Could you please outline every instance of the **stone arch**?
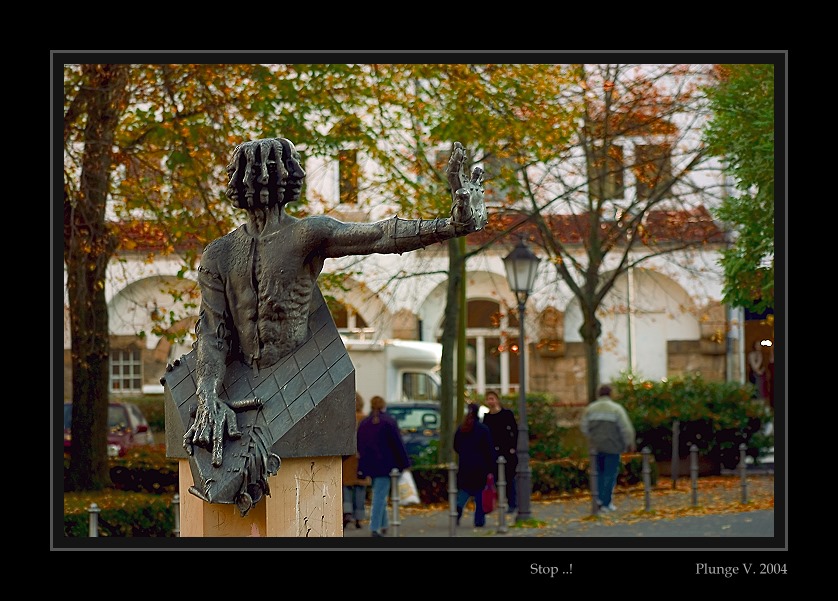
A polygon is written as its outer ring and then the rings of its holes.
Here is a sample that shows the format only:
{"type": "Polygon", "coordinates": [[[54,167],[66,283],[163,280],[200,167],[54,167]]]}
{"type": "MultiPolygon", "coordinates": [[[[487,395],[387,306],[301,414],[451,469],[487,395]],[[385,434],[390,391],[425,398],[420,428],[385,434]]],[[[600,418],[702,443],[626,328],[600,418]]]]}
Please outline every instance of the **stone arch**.
{"type": "Polygon", "coordinates": [[[348,276],[344,283],[345,289],[333,289],[323,290],[324,296],[330,296],[343,305],[351,307],[363,320],[372,333],[373,339],[384,339],[393,337],[393,323],[394,317],[380,297],[369,289],[366,284],[348,276]]]}
{"type": "Polygon", "coordinates": [[[108,305],[109,328],[112,336],[138,336],[145,339],[145,348],[156,349],[162,336],[158,332],[170,331],[177,325],[188,319],[197,319],[200,302],[200,292],[197,282],[186,278],[155,275],[131,282],[113,296],[108,305]]]}
{"type": "MultiPolygon", "coordinates": [[[[603,327],[600,342],[600,377],[604,381],[618,377],[624,370],[631,370],[645,378],[660,379],[668,376],[668,344],[673,341],[697,341],[701,338],[700,312],[690,294],[675,280],[657,271],[635,268],[630,275],[624,272],[618,279],[597,313],[603,327]]],[[[581,342],[579,331],[581,316],[578,299],[573,298],[565,308],[565,343],[581,342]]]]}

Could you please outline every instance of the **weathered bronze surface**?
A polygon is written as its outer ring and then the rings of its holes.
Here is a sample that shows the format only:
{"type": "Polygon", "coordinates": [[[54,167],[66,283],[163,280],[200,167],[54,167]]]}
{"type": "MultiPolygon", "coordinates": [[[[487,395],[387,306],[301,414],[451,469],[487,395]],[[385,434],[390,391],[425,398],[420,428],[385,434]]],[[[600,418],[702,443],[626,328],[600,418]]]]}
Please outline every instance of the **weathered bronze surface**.
{"type": "Polygon", "coordinates": [[[455,141],[447,171],[453,197],[451,218],[404,220],[397,217],[373,223],[347,223],[325,216],[293,217],[285,212],[284,206],[299,199],[305,173],[293,144],[282,137],[246,142],[236,147],[228,170],[230,177],[227,195],[237,207],[247,210],[247,223],[209,244],[202,255],[198,278],[202,296],[195,349],[170,368],[162,380],[167,400],[167,451],[170,456],[189,456],[195,485],[189,491],[210,503],[236,503],[243,515],[269,491],[266,479],[280,468],[280,458],[353,454],[355,450],[354,395],[354,371],[316,283],[326,258],[377,253],[402,253],[483,229],[487,219],[483,198],[482,169],[476,168],[469,179],[464,174],[465,149],[455,141]],[[175,450],[173,436],[180,436],[181,450],[175,450]]]}
{"type": "Polygon", "coordinates": [[[261,399],[261,405],[235,412],[242,437],[225,441],[223,465],[213,466],[211,449],[195,446],[190,456],[182,446],[184,433],[192,422],[199,401],[196,390],[196,350],[192,351],[175,362],[163,378],[167,407],[167,455],[178,458],[188,458],[196,486],[189,491],[210,503],[236,503],[244,515],[263,495],[270,494],[266,476],[275,474],[280,465],[280,457],[297,457],[343,455],[355,452],[355,410],[347,411],[346,395],[354,397],[355,385],[354,368],[319,290],[314,297],[308,323],[308,337],[299,349],[270,368],[255,373],[250,367],[236,360],[227,367],[220,397],[224,402],[240,399],[261,399]]]}

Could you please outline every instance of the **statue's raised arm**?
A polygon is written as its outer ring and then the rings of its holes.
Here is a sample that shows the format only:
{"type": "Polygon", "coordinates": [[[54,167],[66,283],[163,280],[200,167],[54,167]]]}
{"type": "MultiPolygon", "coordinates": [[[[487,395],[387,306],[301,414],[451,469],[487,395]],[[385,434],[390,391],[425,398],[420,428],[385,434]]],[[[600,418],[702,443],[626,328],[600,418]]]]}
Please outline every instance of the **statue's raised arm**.
{"type": "MultiPolygon", "coordinates": [[[[269,494],[268,480],[280,467],[280,457],[271,450],[290,426],[290,409],[282,420],[276,417],[283,409],[283,395],[271,388],[271,374],[283,368],[285,358],[299,351],[308,340],[312,301],[318,297],[317,280],[326,259],[355,255],[409,252],[483,229],[487,222],[482,169],[476,166],[467,177],[467,154],[462,144],[454,141],[447,171],[453,201],[449,217],[402,219],[397,215],[372,223],[344,222],[323,214],[298,218],[286,213],[285,206],[300,199],[306,174],[297,148],[287,138],[266,138],[241,143],[234,149],[227,171],[229,178],[226,193],[235,207],[246,211],[246,223],[206,245],[198,269],[201,302],[194,359],[194,399],[184,384],[183,425],[182,447],[192,461],[195,484],[189,491],[207,502],[236,503],[244,515],[263,495],[269,494]]],[[[354,399],[347,397],[347,406],[354,407],[354,399]]]]}

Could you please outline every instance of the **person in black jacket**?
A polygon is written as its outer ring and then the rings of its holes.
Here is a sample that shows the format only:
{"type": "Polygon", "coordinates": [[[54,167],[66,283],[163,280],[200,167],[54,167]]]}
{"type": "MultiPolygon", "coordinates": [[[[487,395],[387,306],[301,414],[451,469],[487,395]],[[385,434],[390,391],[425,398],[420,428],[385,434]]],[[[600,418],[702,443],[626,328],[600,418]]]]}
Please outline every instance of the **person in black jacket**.
{"type": "Polygon", "coordinates": [[[478,415],[479,406],[471,402],[468,406],[467,414],[455,433],[453,447],[459,458],[457,477],[457,525],[459,525],[466,504],[470,498],[474,498],[475,505],[474,526],[482,528],[485,524],[485,514],[482,503],[482,491],[487,482],[487,476],[493,473],[495,463],[494,448],[489,428],[480,422],[478,415]]]}
{"type": "MultiPolygon", "coordinates": [[[[496,457],[504,456],[506,462],[505,467],[506,493],[508,506],[507,513],[514,513],[517,509],[517,501],[516,470],[518,462],[517,452],[518,430],[517,422],[512,411],[503,407],[498,393],[494,390],[486,390],[485,401],[490,411],[483,416],[483,422],[489,429],[493,440],[496,457]]],[[[499,482],[497,462],[494,467],[495,482],[499,482]]]]}

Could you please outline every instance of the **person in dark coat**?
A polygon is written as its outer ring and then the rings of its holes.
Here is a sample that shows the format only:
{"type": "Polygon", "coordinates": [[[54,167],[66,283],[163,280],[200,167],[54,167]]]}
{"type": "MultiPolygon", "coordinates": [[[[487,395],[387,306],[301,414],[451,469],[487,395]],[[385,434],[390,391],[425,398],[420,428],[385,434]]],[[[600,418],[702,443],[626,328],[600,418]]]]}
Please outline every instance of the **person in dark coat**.
{"type": "Polygon", "coordinates": [[[383,537],[388,526],[387,507],[391,486],[390,471],[395,468],[402,472],[410,466],[409,457],[396,420],[385,412],[386,402],[381,396],[373,396],[370,401],[371,413],[359,423],[357,434],[358,468],[358,478],[370,477],[372,481],[372,493],[370,517],[371,537],[383,537]]]}
{"type": "MultiPolygon", "coordinates": [[[[518,426],[513,411],[502,406],[500,395],[494,390],[486,390],[485,401],[490,411],[483,416],[482,422],[489,428],[493,440],[496,458],[502,456],[506,459],[504,474],[506,485],[506,495],[508,504],[507,513],[514,513],[517,508],[517,493],[516,470],[518,462],[517,450],[518,432],[518,426]]],[[[494,467],[495,482],[499,482],[497,462],[494,467]]]]}
{"type": "Polygon", "coordinates": [[[494,447],[489,428],[480,421],[478,416],[479,406],[472,402],[468,407],[466,416],[455,432],[453,447],[459,458],[457,476],[457,525],[459,525],[466,504],[470,498],[474,498],[475,505],[474,526],[482,528],[485,524],[485,514],[482,502],[482,491],[486,485],[488,475],[493,473],[495,462],[494,447]]]}

